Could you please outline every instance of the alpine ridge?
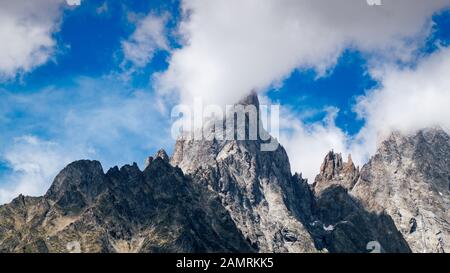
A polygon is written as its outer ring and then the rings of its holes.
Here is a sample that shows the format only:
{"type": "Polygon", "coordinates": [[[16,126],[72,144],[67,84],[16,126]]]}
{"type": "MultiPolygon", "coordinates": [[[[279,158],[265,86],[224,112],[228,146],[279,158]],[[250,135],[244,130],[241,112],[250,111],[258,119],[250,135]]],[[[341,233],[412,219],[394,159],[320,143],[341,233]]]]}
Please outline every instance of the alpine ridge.
{"type": "MultiPolygon", "coordinates": [[[[82,160],[71,163],[58,174],[46,194],[41,197],[26,197],[21,195],[8,204],[0,206],[0,252],[265,252],[344,252],[348,253],[377,251],[394,253],[423,252],[449,252],[450,232],[450,136],[440,128],[424,129],[412,135],[405,135],[395,132],[383,142],[369,162],[360,168],[353,163],[350,155],[345,163],[341,154],[331,151],[326,156],[313,183],[309,183],[299,173],[292,174],[288,155],[281,144],[273,151],[262,151],[261,146],[272,139],[267,140],[268,132],[263,130],[258,111],[257,120],[258,136],[256,140],[194,140],[181,135],[170,158],[163,149],[145,160],[145,168],[142,172],[136,164],[112,168],[105,173],[99,161],[82,160]]],[[[241,100],[240,104],[259,107],[259,101],[255,92],[241,100]]],[[[211,121],[206,131],[214,132],[211,121]]],[[[246,134],[251,123],[249,118],[245,127],[246,134]]]]}
{"type": "Polygon", "coordinates": [[[238,251],[255,252],[238,230],[228,214],[214,195],[207,188],[197,187],[185,176],[180,169],[172,167],[164,156],[165,152],[160,151],[142,173],[136,164],[112,168],[105,175],[99,162],[85,160],[74,162],[61,171],[48,191],[43,197],[29,197],[19,196],[9,204],[0,207],[0,251],[5,252],[234,252],[238,251]]]}

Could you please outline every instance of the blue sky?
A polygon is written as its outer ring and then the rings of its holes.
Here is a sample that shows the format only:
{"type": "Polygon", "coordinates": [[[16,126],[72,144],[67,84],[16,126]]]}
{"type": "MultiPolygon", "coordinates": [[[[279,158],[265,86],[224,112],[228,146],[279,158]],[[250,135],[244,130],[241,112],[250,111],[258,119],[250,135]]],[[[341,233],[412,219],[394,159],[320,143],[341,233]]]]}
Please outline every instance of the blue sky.
{"type": "MultiPolygon", "coordinates": [[[[77,76],[100,77],[115,71],[120,72],[119,67],[122,57],[121,42],[134,32],[135,26],[127,17],[132,16],[143,16],[151,12],[159,14],[170,13],[172,24],[176,23],[178,16],[178,6],[177,1],[115,1],[91,0],[83,2],[78,8],[64,10],[63,18],[60,31],[53,35],[58,44],[54,59],[37,68],[31,73],[24,75],[22,81],[13,81],[5,83],[4,86],[12,90],[37,89],[52,85],[63,85],[77,76]],[[100,10],[106,2],[107,7],[104,11],[100,10]]],[[[143,72],[134,79],[141,86],[148,84],[148,74],[154,71],[162,70],[166,67],[165,58],[167,54],[160,52],[149,66],[149,70],[143,72]],[[146,77],[143,80],[139,76],[146,77]]]]}
{"type": "MultiPolygon", "coordinates": [[[[162,96],[158,89],[178,80],[170,75],[172,67],[177,72],[177,56],[184,60],[192,51],[200,63],[211,58],[210,45],[199,51],[195,49],[203,34],[209,34],[210,29],[202,30],[203,24],[184,23],[185,28],[179,28],[187,18],[187,13],[183,17],[179,1],[137,1],[83,0],[79,6],[69,7],[63,3],[58,13],[52,14],[56,19],[49,23],[50,37],[55,43],[51,53],[43,62],[26,69],[19,69],[0,80],[0,189],[4,190],[2,202],[18,192],[14,187],[31,174],[37,174],[44,180],[48,180],[67,161],[83,158],[100,159],[105,168],[135,162],[141,165],[147,155],[154,154],[160,147],[172,152],[174,141],[170,136],[170,112],[161,108],[162,96]],[[142,66],[137,66],[124,52],[123,43],[130,40],[146,17],[162,18],[163,32],[168,47],[153,45],[151,58],[142,66]],[[184,32],[197,32],[188,43],[184,32]],[[40,164],[47,160],[59,164],[40,164]],[[31,154],[43,156],[34,158],[31,154]],[[27,156],[33,159],[29,163],[27,156]],[[161,73],[163,80],[159,81],[161,73]]],[[[448,46],[450,42],[450,11],[437,6],[430,21],[435,22],[422,40],[413,34],[410,42],[401,45],[410,49],[413,57],[400,59],[397,55],[386,57],[387,47],[378,40],[370,44],[362,34],[356,32],[354,43],[343,43],[338,39],[326,41],[335,45],[311,57],[303,51],[314,49],[314,45],[303,50],[292,49],[298,56],[298,62],[288,66],[274,64],[274,68],[283,71],[266,78],[266,69],[255,75],[254,85],[261,88],[261,94],[288,109],[302,130],[313,136],[314,132],[329,132],[331,137],[345,137],[346,141],[358,138],[369,122],[354,111],[359,98],[372,90],[383,89],[383,83],[373,71],[381,67],[377,61],[383,60],[399,69],[420,64],[422,60],[448,46]],[[317,127],[329,113],[330,107],[338,111],[332,125],[317,127]]],[[[191,21],[215,23],[215,18],[200,18],[216,11],[203,11],[193,4],[192,11],[199,16],[191,21]]],[[[225,32],[210,44],[226,47],[236,37],[225,32]]],[[[51,181],[37,181],[37,190],[31,186],[30,194],[42,193],[51,181]]],[[[222,85],[247,76],[238,74],[216,84],[222,85]]],[[[239,17],[239,11],[232,10],[224,22],[233,21],[235,12],[239,17]]],[[[219,22],[217,31],[236,28],[219,22]]],[[[293,163],[294,169],[307,165],[300,159],[298,164],[293,163]]],[[[280,59],[285,58],[275,45],[275,51],[266,54],[280,54],[280,59]]],[[[322,149],[339,148],[334,146],[332,141],[322,149]]],[[[244,41],[237,41],[244,47],[254,44],[244,41]]],[[[238,89],[242,86],[230,84],[230,89],[238,89]]],[[[311,25],[322,30],[323,25],[311,25]]],[[[286,41],[296,41],[291,36],[286,41]]],[[[394,34],[403,30],[393,29],[394,34]]],[[[294,143],[288,141],[287,148],[294,143]]],[[[317,47],[322,48],[318,40],[317,47]]]]}

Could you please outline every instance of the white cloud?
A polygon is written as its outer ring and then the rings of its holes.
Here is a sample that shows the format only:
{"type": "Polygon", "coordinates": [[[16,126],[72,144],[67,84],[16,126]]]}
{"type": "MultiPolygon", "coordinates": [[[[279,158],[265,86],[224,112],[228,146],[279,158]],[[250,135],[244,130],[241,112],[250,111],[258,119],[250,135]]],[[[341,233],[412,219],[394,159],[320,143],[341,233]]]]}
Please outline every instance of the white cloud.
{"type": "Polygon", "coordinates": [[[408,134],[427,127],[440,127],[450,133],[450,48],[443,48],[420,61],[415,68],[403,68],[395,66],[387,66],[371,73],[378,78],[381,84],[379,89],[372,90],[365,95],[360,97],[354,111],[367,122],[357,137],[359,144],[355,144],[354,148],[361,158],[366,158],[375,151],[377,142],[385,137],[391,131],[396,130],[408,134]]]}
{"type": "Polygon", "coordinates": [[[18,72],[29,72],[34,68],[47,62],[51,57],[55,50],[56,42],[52,35],[58,30],[61,13],[61,4],[65,2],[62,0],[32,0],[34,1],[20,0],[13,1],[7,0],[0,0],[0,39],[2,42],[0,44],[0,81],[9,79],[15,77],[18,72]]]}
{"type": "Polygon", "coordinates": [[[122,42],[122,48],[124,53],[125,61],[129,62],[137,68],[145,67],[151,60],[157,50],[168,50],[169,46],[166,37],[165,25],[167,20],[167,16],[160,17],[152,14],[151,13],[137,22],[136,30],[134,32],[129,38],[128,40],[122,42]]]}
{"type": "Polygon", "coordinates": [[[172,52],[169,69],[157,77],[159,90],[163,94],[179,93],[184,103],[190,103],[194,97],[202,97],[205,103],[233,103],[252,89],[263,89],[281,81],[297,68],[314,68],[321,74],[333,66],[344,48],[351,47],[377,56],[376,60],[384,59],[409,60],[411,54],[430,31],[431,22],[430,18],[433,13],[450,4],[449,0],[426,1],[420,0],[384,0],[382,6],[369,6],[365,0],[330,1],[326,0],[309,1],[305,0],[274,0],[260,1],[256,0],[236,1],[223,0],[211,1],[192,0],[182,2],[184,17],[178,28],[185,46],[172,52]]]}
{"type": "Polygon", "coordinates": [[[19,194],[24,194],[37,196],[43,194],[43,190],[48,188],[55,175],[55,169],[62,169],[69,161],[70,155],[67,154],[67,151],[53,142],[44,141],[34,136],[26,135],[15,139],[11,146],[3,157],[15,174],[6,177],[7,181],[0,189],[0,204],[8,202],[19,194]]]}
{"type": "Polygon", "coordinates": [[[366,95],[359,97],[354,109],[361,119],[365,119],[365,125],[357,135],[353,137],[347,135],[339,128],[334,123],[336,112],[331,107],[324,121],[306,125],[301,120],[301,115],[288,109],[283,113],[281,122],[285,130],[282,135],[281,142],[285,147],[289,155],[293,170],[304,174],[312,182],[327,152],[333,149],[337,152],[342,152],[344,157],[351,153],[354,163],[361,166],[376,152],[377,144],[386,138],[389,133],[395,130],[405,134],[412,134],[421,129],[432,127],[439,127],[450,133],[450,76],[450,48],[442,48],[437,52],[420,60],[414,68],[408,68],[391,65],[372,71],[372,75],[377,77],[381,87],[368,91],[366,95]]]}
{"type": "MultiPolygon", "coordinates": [[[[370,66],[375,68],[387,63],[406,62],[416,59],[416,50],[420,48],[431,31],[433,14],[450,6],[450,0],[425,1],[421,0],[384,0],[382,6],[369,6],[366,0],[328,1],[287,0],[283,1],[275,0],[262,1],[252,0],[235,2],[226,0],[210,1],[193,0],[181,2],[184,18],[178,29],[182,38],[183,48],[172,50],[168,70],[156,76],[157,88],[162,96],[177,94],[183,103],[190,104],[193,98],[202,97],[204,103],[225,104],[234,103],[252,89],[264,91],[268,87],[278,85],[296,69],[315,69],[320,76],[332,69],[343,50],[349,48],[361,51],[369,60],[370,66]]],[[[350,152],[354,153],[353,159],[358,165],[365,162],[369,150],[373,152],[377,136],[374,129],[367,129],[355,138],[351,138],[334,124],[333,112],[329,112],[327,121],[307,125],[293,112],[284,116],[281,126],[289,130],[282,135],[281,142],[286,146],[294,171],[302,171],[310,180],[314,178],[326,153],[332,149],[345,155],[350,152]]],[[[368,123],[378,123],[371,113],[364,115],[368,123]]],[[[367,98],[366,107],[377,109],[378,104],[367,98]]],[[[423,118],[421,125],[429,125],[430,120],[423,118]]],[[[366,106],[360,101],[360,112],[366,106]]],[[[395,113],[387,109],[386,115],[395,113]]],[[[391,118],[387,116],[379,119],[391,118]]]]}
{"type": "Polygon", "coordinates": [[[296,113],[287,109],[282,114],[282,119],[280,122],[282,125],[281,143],[285,148],[289,156],[292,170],[303,174],[303,177],[308,178],[311,184],[318,173],[320,166],[326,154],[332,150],[346,154],[348,153],[348,136],[339,128],[335,124],[335,118],[338,113],[338,109],[331,107],[324,109],[326,113],[324,120],[310,124],[304,124],[296,113]]]}
{"type": "Polygon", "coordinates": [[[70,6],[77,6],[81,5],[81,0],[66,0],[66,3],[70,6]]]}
{"type": "Polygon", "coordinates": [[[0,122],[0,160],[5,162],[14,169],[11,175],[4,177],[0,180],[0,203],[8,201],[19,193],[27,195],[42,195],[49,187],[57,173],[69,162],[81,159],[95,159],[101,162],[106,171],[109,167],[137,162],[142,165],[146,157],[163,147],[172,147],[173,141],[170,137],[169,121],[159,114],[154,103],[155,99],[151,92],[131,89],[119,81],[106,77],[101,79],[79,78],[76,85],[62,89],[52,88],[17,94],[0,89],[0,121],[4,116],[4,122],[0,122]],[[15,113],[24,113],[18,117],[14,117],[15,113]]]}

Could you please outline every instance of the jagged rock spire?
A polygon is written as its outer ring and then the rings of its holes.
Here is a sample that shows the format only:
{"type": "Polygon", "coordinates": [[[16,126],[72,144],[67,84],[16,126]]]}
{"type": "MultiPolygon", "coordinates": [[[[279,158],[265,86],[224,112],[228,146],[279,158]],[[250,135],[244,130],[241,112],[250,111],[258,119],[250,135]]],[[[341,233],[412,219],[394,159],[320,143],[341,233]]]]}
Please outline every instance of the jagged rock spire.
{"type": "Polygon", "coordinates": [[[349,154],[347,162],[343,161],[341,153],[335,153],[334,151],[330,151],[325,157],[320,169],[320,173],[316,177],[314,184],[314,189],[317,194],[321,192],[332,185],[339,185],[349,190],[351,190],[355,184],[359,176],[359,168],[355,167],[350,154],[349,154]]]}
{"type": "Polygon", "coordinates": [[[232,217],[236,225],[251,244],[262,252],[315,252],[314,241],[302,221],[310,218],[308,208],[311,208],[309,186],[301,177],[292,176],[289,160],[284,149],[276,142],[275,149],[268,151],[263,151],[261,147],[271,141],[271,137],[263,138],[262,133],[269,135],[265,130],[260,130],[262,124],[259,114],[260,105],[257,93],[253,91],[238,102],[237,106],[255,106],[258,114],[257,119],[251,118],[249,113],[244,113],[248,119],[244,125],[234,123],[236,130],[244,128],[246,136],[251,134],[247,131],[251,122],[257,122],[258,139],[239,140],[235,138],[226,140],[192,140],[180,138],[177,142],[171,163],[181,168],[183,172],[193,177],[195,182],[206,185],[216,193],[232,217]],[[276,211],[276,216],[269,214],[271,210],[276,211]]]}
{"type": "Polygon", "coordinates": [[[150,166],[154,159],[152,156],[148,156],[150,157],[147,157],[144,163],[144,169],[145,169],[149,166],[150,166]]]}
{"type": "Polygon", "coordinates": [[[155,158],[160,158],[166,162],[169,162],[169,157],[164,149],[160,149],[156,154],[154,157],[155,158]]]}
{"type": "Polygon", "coordinates": [[[326,156],[321,166],[319,175],[329,180],[336,176],[342,169],[343,168],[343,164],[342,155],[339,153],[334,153],[334,151],[330,151],[326,156]]]}

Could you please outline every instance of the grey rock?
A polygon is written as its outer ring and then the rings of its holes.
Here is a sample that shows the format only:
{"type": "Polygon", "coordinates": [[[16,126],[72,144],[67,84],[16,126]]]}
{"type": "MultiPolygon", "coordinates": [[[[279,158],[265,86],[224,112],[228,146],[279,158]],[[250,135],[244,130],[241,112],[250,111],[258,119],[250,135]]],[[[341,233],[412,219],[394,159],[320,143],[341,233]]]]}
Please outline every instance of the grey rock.
{"type": "MultiPolygon", "coordinates": [[[[265,142],[260,138],[253,140],[227,140],[197,141],[181,137],[177,142],[173,156],[171,160],[172,165],[180,167],[184,172],[191,175],[194,181],[206,186],[217,193],[222,203],[230,214],[237,227],[252,244],[256,246],[260,252],[316,252],[313,238],[300,220],[310,218],[311,212],[303,209],[310,207],[312,195],[309,190],[309,186],[302,180],[297,179],[291,175],[290,165],[285,149],[281,145],[273,152],[261,152],[261,145],[265,142]]],[[[239,104],[259,106],[258,96],[254,93],[242,100],[239,104]]],[[[269,134],[264,130],[262,134],[269,134]]],[[[258,127],[261,121],[258,119],[258,127]]]]}
{"type": "Polygon", "coordinates": [[[169,162],[170,158],[169,157],[164,149],[160,149],[156,154],[154,157],[155,158],[161,158],[163,161],[168,162],[169,162]]]}
{"type": "Polygon", "coordinates": [[[350,154],[347,161],[348,162],[343,162],[341,154],[337,154],[332,151],[328,153],[323,162],[320,169],[320,173],[316,177],[313,186],[314,192],[319,195],[323,190],[333,185],[339,185],[348,190],[352,189],[356,183],[359,177],[359,167],[355,167],[350,154]]]}
{"type": "Polygon", "coordinates": [[[391,217],[383,211],[378,213],[368,211],[358,199],[352,196],[350,192],[356,183],[360,175],[359,170],[353,163],[350,154],[347,162],[343,162],[341,154],[337,154],[332,151],[326,155],[323,163],[312,187],[313,192],[315,196],[314,209],[314,215],[315,219],[312,225],[308,226],[315,239],[317,247],[326,249],[331,252],[358,253],[365,253],[371,250],[368,246],[372,243],[376,243],[380,248],[380,252],[405,253],[412,252],[402,235],[397,229],[391,217]]]}
{"type": "Polygon", "coordinates": [[[371,211],[386,211],[393,219],[397,227],[401,232],[414,252],[450,252],[450,197],[448,177],[450,173],[450,136],[440,128],[433,128],[420,131],[412,135],[403,135],[399,133],[394,133],[381,144],[377,152],[361,170],[360,178],[352,190],[352,194],[362,201],[365,207],[371,211]]]}
{"type": "Polygon", "coordinates": [[[372,241],[380,246],[380,252],[397,253],[409,253],[411,250],[401,233],[397,229],[395,224],[391,217],[384,211],[378,213],[367,211],[359,200],[349,194],[347,189],[337,184],[331,184],[328,188],[324,188],[317,198],[315,214],[316,220],[310,227],[316,241],[316,246],[326,248],[329,252],[348,253],[366,253],[370,251],[368,247],[372,241]]]}

